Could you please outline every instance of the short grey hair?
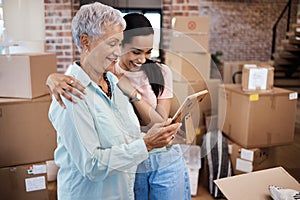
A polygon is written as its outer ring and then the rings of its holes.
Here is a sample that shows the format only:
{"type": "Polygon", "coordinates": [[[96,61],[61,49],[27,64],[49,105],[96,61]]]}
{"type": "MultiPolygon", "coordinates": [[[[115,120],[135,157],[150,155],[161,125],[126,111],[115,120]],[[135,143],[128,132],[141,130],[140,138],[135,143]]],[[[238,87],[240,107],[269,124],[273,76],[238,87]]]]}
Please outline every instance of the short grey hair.
{"type": "Polygon", "coordinates": [[[94,40],[98,38],[105,33],[107,27],[111,25],[120,25],[124,30],[126,26],[126,23],[122,16],[120,11],[109,6],[102,4],[98,2],[94,2],[96,3],[87,4],[80,7],[80,8],[74,17],[72,21],[72,34],[74,42],[80,51],[83,49],[80,43],[80,37],[82,34],[86,34],[94,40]]]}

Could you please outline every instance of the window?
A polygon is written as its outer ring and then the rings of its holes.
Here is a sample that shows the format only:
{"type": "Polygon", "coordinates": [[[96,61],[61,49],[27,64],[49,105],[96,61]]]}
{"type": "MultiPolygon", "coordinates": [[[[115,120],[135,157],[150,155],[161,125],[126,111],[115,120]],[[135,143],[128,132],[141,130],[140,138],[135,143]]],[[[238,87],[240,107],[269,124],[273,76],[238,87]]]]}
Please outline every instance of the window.
{"type": "Polygon", "coordinates": [[[123,14],[124,15],[128,13],[136,12],[144,14],[149,20],[153,27],[155,32],[154,39],[154,43],[153,50],[151,56],[154,59],[161,59],[160,50],[161,32],[163,31],[161,30],[162,24],[162,9],[163,1],[161,0],[150,0],[152,1],[146,0],[80,0],[80,6],[90,3],[95,2],[100,2],[104,4],[108,5],[120,10],[123,14]]]}
{"type": "Polygon", "coordinates": [[[3,13],[2,0],[0,0],[0,45],[1,43],[0,48],[0,54],[2,54],[3,50],[3,40],[5,39],[4,36],[4,26],[3,13]]]}
{"type": "Polygon", "coordinates": [[[4,25],[3,15],[2,0],[0,0],[0,41],[2,41],[3,37],[2,38],[4,25]]]}

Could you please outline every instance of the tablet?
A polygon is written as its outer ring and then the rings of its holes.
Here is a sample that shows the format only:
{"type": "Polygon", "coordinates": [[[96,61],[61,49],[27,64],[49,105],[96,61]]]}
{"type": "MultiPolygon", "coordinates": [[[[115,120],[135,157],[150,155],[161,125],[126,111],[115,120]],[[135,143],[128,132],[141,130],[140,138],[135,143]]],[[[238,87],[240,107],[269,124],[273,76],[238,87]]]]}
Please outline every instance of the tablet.
{"type": "Polygon", "coordinates": [[[186,97],[186,98],[179,108],[175,114],[172,118],[172,123],[181,122],[182,122],[182,120],[187,114],[191,112],[195,105],[196,105],[203,100],[203,98],[207,95],[208,91],[209,90],[202,90],[202,91],[195,93],[186,97]]]}

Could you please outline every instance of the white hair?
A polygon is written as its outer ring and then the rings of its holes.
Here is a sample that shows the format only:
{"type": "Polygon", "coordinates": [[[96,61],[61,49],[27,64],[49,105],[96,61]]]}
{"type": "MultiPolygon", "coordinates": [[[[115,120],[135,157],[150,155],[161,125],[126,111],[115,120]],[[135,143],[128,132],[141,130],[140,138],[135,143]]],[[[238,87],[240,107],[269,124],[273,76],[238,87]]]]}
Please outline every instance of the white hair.
{"type": "Polygon", "coordinates": [[[81,51],[82,47],[80,43],[80,37],[82,34],[86,34],[94,40],[98,38],[105,33],[107,27],[111,25],[120,25],[124,30],[126,26],[126,23],[122,16],[120,11],[109,6],[102,4],[98,2],[93,3],[81,6],[80,8],[74,17],[72,21],[72,34],[74,42],[77,47],[81,51]]]}

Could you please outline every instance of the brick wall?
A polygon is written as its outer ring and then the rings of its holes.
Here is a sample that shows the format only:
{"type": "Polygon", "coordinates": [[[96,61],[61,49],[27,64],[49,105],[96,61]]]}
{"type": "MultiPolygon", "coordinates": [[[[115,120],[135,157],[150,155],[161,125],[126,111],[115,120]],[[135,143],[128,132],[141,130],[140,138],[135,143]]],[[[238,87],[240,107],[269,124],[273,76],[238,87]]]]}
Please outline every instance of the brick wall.
{"type": "MultiPolygon", "coordinates": [[[[271,52],[272,31],[272,27],[283,8],[286,4],[287,0],[236,0],[232,1],[218,0],[163,0],[163,29],[170,29],[172,16],[211,16],[210,41],[210,52],[221,50],[224,54],[220,59],[224,61],[253,60],[265,61],[269,60],[271,52]]],[[[72,43],[71,30],[71,18],[78,9],[79,5],[79,0],[45,0],[46,32],[46,50],[57,53],[59,71],[64,71],[67,67],[74,59],[78,59],[78,52],[72,43]]],[[[286,21],[282,20],[278,27],[278,44],[284,36],[286,21]]],[[[296,21],[297,2],[299,4],[300,0],[293,0],[292,13],[292,23],[296,21]]],[[[168,47],[168,36],[164,34],[163,48],[168,47]]],[[[288,16],[284,14],[284,20],[288,16]]]]}
{"type": "MultiPolygon", "coordinates": [[[[271,54],[272,32],[272,28],[277,18],[288,1],[289,0],[237,0],[233,1],[217,0],[164,0],[164,28],[169,29],[171,18],[175,16],[193,16],[197,15],[204,16],[210,16],[210,49],[209,51],[213,53],[219,50],[223,51],[222,61],[247,61],[251,60],[266,61],[270,59],[271,54]]],[[[287,13],[280,22],[277,29],[277,44],[280,44],[280,39],[284,39],[286,26],[287,13]]],[[[292,24],[296,22],[297,3],[300,4],[299,0],[293,0],[291,19],[292,24]]],[[[165,49],[168,45],[168,40],[164,40],[164,45],[165,49]]]]}
{"type": "Polygon", "coordinates": [[[57,58],[57,65],[58,71],[64,72],[68,66],[75,58],[76,53],[76,49],[73,44],[71,30],[71,21],[74,14],[79,7],[79,1],[75,0],[44,0],[45,8],[45,30],[46,28],[45,35],[46,35],[45,42],[45,50],[49,52],[56,52],[57,58]]]}

